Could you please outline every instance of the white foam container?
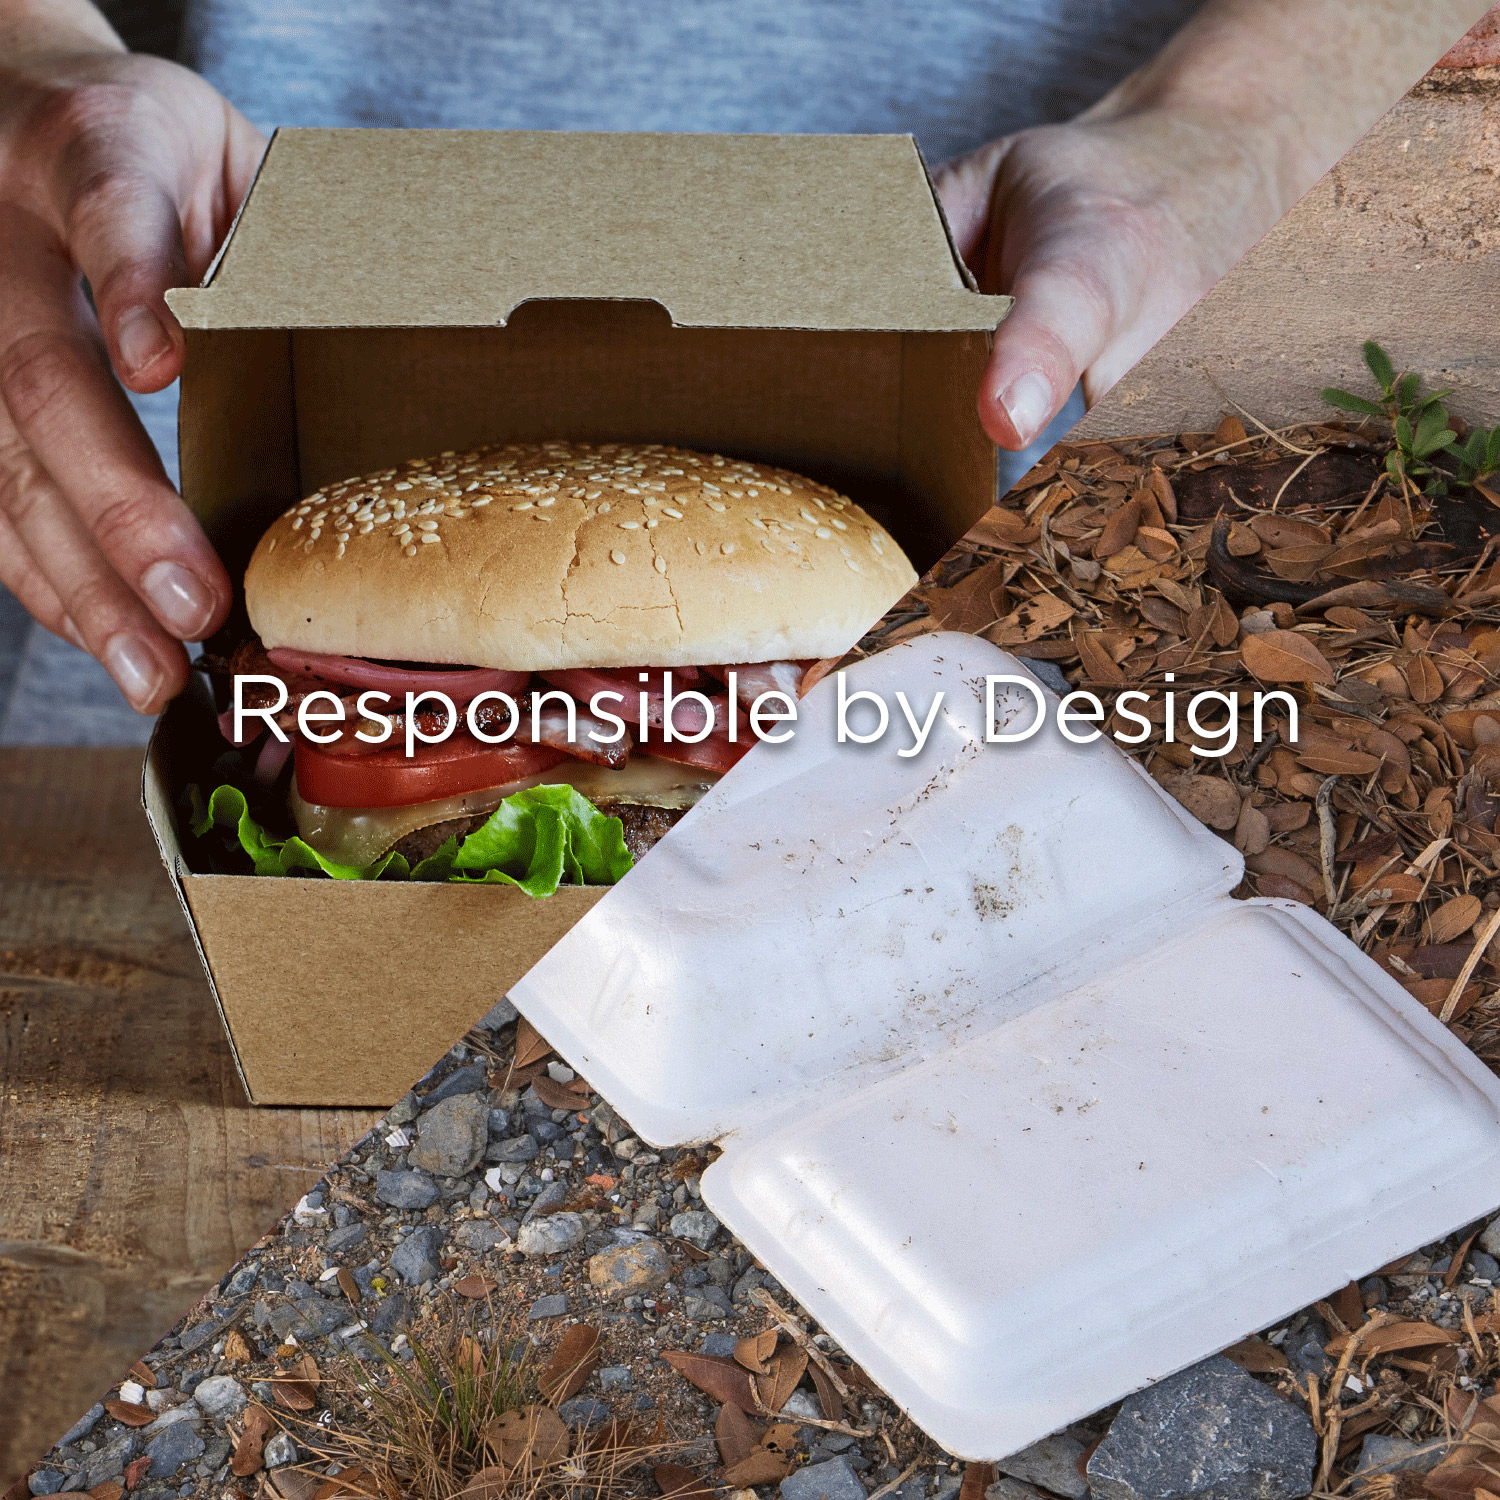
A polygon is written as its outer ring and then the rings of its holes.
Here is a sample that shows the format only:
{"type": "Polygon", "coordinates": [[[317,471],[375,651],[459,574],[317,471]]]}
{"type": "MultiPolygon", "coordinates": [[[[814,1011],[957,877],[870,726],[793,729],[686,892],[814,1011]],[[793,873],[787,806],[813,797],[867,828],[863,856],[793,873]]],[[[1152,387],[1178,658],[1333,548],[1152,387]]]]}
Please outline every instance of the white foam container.
{"type": "MultiPolygon", "coordinates": [[[[848,688],[907,694],[921,716],[939,688],[946,699],[923,754],[903,759],[904,726],[868,747],[834,743],[835,683],[827,679],[804,701],[795,739],[751,754],[520,983],[514,1002],[652,1146],[718,1141],[724,1151],[701,1181],[703,1200],[928,1434],[961,1458],[999,1458],[1268,1324],[1500,1203],[1500,1081],[1333,926],[1297,902],[1230,899],[1243,870],[1238,852],[1197,823],[1108,741],[1074,746],[1048,725],[1022,744],[984,744],[984,677],[1025,672],[1013,658],[975,637],[940,633],[896,647],[848,672],[848,688]]],[[[998,699],[1013,725],[1035,716],[1028,692],[1011,686],[998,699]]]]}

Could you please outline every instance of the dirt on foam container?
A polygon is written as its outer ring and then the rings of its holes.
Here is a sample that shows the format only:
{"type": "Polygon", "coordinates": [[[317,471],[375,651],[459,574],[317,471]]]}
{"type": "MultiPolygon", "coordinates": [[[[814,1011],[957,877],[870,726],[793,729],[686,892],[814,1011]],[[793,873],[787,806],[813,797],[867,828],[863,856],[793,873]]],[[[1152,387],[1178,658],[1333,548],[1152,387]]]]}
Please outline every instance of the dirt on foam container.
{"type": "Polygon", "coordinates": [[[703,1201],[943,1448],[968,1459],[997,1459],[1215,1351],[1493,1208],[1500,1171],[1500,1081],[1335,928],[1299,902],[1232,899],[1242,856],[1195,821],[1110,743],[1070,744],[1049,720],[1027,740],[993,744],[986,734],[1030,723],[1047,694],[989,679],[1027,675],[1016,660],[975,637],[936,633],[850,668],[842,691],[908,696],[920,721],[939,690],[945,695],[920,753],[891,733],[864,746],[836,741],[838,681],[826,678],[803,701],[798,735],[735,766],[614,894],[574,927],[513,991],[515,1003],[653,1147],[717,1141],[724,1151],[702,1176],[703,1201]]]}
{"type": "MultiPolygon", "coordinates": [[[[267,523],[320,486],[434,453],[508,441],[662,442],[782,465],[832,485],[884,521],[920,570],[935,561],[996,499],[995,452],[978,423],[974,394],[1007,299],[981,295],[956,256],[915,144],[909,137],[798,137],[284,129],[275,136],[235,227],[201,286],[167,294],[187,339],[179,424],[183,491],[237,579],[267,523]]],[[[187,695],[163,715],[147,755],[142,797],[184,906],[250,1097],[262,1104],[389,1105],[601,897],[602,888],[568,886],[540,901],[507,887],[256,877],[196,869],[182,820],[184,786],[209,779],[217,744],[211,704],[187,695]]]]}

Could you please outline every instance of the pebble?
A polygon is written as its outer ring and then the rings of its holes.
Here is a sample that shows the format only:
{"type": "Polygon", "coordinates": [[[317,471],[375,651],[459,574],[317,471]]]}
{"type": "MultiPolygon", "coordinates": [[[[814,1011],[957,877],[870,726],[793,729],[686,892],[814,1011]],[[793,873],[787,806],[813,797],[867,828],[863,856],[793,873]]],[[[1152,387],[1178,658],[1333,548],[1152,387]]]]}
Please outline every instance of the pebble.
{"type": "Polygon", "coordinates": [[[738,1341],[735,1335],[720,1331],[712,1331],[705,1334],[700,1350],[703,1354],[715,1357],[732,1358],[738,1341]]]}
{"type": "Polygon", "coordinates": [[[263,1451],[263,1463],[267,1469],[281,1467],[297,1462],[299,1451],[297,1445],[290,1435],[283,1431],[275,1434],[265,1443],[263,1451]]]}
{"type": "Polygon", "coordinates": [[[76,1442],[90,1433],[104,1415],[104,1409],[101,1402],[91,1407],[63,1436],[60,1440],[59,1446],[66,1446],[76,1442]]]}
{"type": "Polygon", "coordinates": [[[1500,1215],[1496,1215],[1479,1236],[1478,1243],[1479,1248],[1491,1256],[1500,1258],[1500,1215]]]}
{"type": "Polygon", "coordinates": [[[516,1239],[517,1247],[522,1253],[531,1256],[547,1256],[567,1250],[583,1241],[586,1230],[582,1217],[575,1213],[557,1213],[522,1224],[516,1239]]]}
{"type": "Polygon", "coordinates": [[[182,1351],[191,1352],[213,1340],[221,1331],[222,1325],[217,1319],[208,1319],[183,1333],[179,1340],[179,1347],[182,1351]]]}
{"type": "Polygon", "coordinates": [[[416,1123],[416,1140],[409,1157],[410,1166],[444,1177],[458,1177],[467,1174],[483,1160],[488,1140],[488,1105],[485,1096],[471,1092],[456,1092],[424,1111],[416,1123]]]}
{"type": "Polygon", "coordinates": [[[795,1470],[782,1481],[779,1488],[782,1500],[865,1500],[866,1490],[859,1477],[844,1457],[838,1456],[819,1463],[810,1464],[795,1470]]]}
{"type": "Polygon", "coordinates": [[[1025,668],[1048,688],[1060,697],[1065,697],[1074,690],[1062,670],[1055,662],[1021,656],[1017,658],[1025,668]]]}
{"type": "Polygon", "coordinates": [[[491,1220],[470,1220],[460,1225],[455,1232],[455,1237],[460,1244],[471,1251],[482,1253],[510,1245],[511,1236],[502,1228],[491,1220]]]}
{"type": "Polygon", "coordinates": [[[147,1445],[146,1452],[151,1460],[148,1472],[151,1478],[172,1478],[185,1463],[198,1458],[204,1453],[206,1444],[189,1422],[178,1422],[169,1427],[147,1445]]]}
{"type": "Polygon", "coordinates": [[[57,1493],[66,1482],[68,1476],[57,1469],[39,1468],[28,1477],[27,1486],[32,1496],[45,1496],[57,1493]]]}
{"type": "Polygon", "coordinates": [[[226,1299],[237,1300],[246,1296],[255,1288],[259,1268],[253,1263],[240,1266],[230,1277],[224,1286],[223,1295],[226,1299]]]}
{"type": "Polygon", "coordinates": [[[1371,1471],[1386,1473],[1401,1471],[1427,1472],[1433,1469],[1443,1456],[1440,1446],[1425,1453],[1418,1445],[1399,1437],[1371,1434],[1364,1437],[1356,1467],[1356,1473],[1365,1474],[1371,1471]]]}
{"type": "Polygon", "coordinates": [[[664,1249],[654,1240],[644,1239],[604,1249],[590,1258],[587,1269],[590,1283],[606,1297],[659,1290],[670,1279],[671,1265],[664,1249]]]}
{"type": "Polygon", "coordinates": [[[606,1404],[592,1397],[579,1396],[563,1402],[557,1408],[558,1414],[568,1426],[589,1429],[599,1426],[610,1420],[612,1413],[606,1404]]]}
{"type": "Polygon", "coordinates": [[[362,1222],[352,1222],[332,1231],[325,1242],[325,1247],[330,1254],[340,1255],[363,1244],[367,1238],[367,1232],[362,1222]]]}
{"type": "Polygon", "coordinates": [[[556,1293],[544,1296],[533,1302],[528,1312],[528,1321],[535,1321],[564,1315],[567,1310],[567,1298],[565,1293],[556,1293]]]}
{"type": "Polygon", "coordinates": [[[422,1107],[428,1109],[453,1097],[488,1093],[488,1068],[485,1063],[476,1062],[458,1068],[451,1073],[421,1100],[422,1107]]]}
{"type": "Polygon", "coordinates": [[[1320,1321],[1313,1320],[1302,1330],[1286,1338],[1281,1347],[1294,1373],[1300,1376],[1310,1374],[1321,1378],[1332,1370],[1332,1362],[1324,1349],[1328,1339],[1327,1329],[1320,1321]]]}
{"type": "Polygon", "coordinates": [[[387,1113],[383,1124],[393,1127],[399,1127],[415,1119],[422,1106],[422,1101],[414,1092],[410,1091],[387,1113]]]}
{"type": "Polygon", "coordinates": [[[507,999],[500,999],[485,1015],[478,1024],[481,1028],[494,1032],[517,1020],[519,1014],[515,1006],[507,999]]]}
{"type": "Polygon", "coordinates": [[[201,1418],[201,1412],[191,1401],[187,1403],[167,1408],[156,1419],[141,1430],[142,1441],[148,1441],[168,1428],[186,1423],[195,1426],[201,1418]]]}
{"type": "Polygon", "coordinates": [[[193,1401],[208,1415],[220,1418],[236,1414],[247,1404],[248,1398],[243,1388],[235,1378],[229,1375],[220,1375],[207,1377],[198,1385],[193,1394],[193,1401]]]}
{"type": "Polygon", "coordinates": [[[1058,1433],[1045,1438],[1014,1454],[997,1462],[996,1467],[1001,1474],[1033,1484],[1069,1500],[1084,1500],[1088,1487],[1077,1467],[1077,1461],[1084,1451],[1084,1444],[1068,1433],[1058,1433]]]}
{"type": "Polygon", "coordinates": [[[126,1464],[138,1454],[139,1442],[134,1432],[119,1432],[86,1460],[83,1471],[85,1481],[84,1488],[93,1488],[120,1475],[126,1464]]]}
{"type": "Polygon", "coordinates": [[[487,1161],[500,1163],[516,1163],[532,1161],[539,1156],[541,1148],[536,1138],[528,1133],[505,1139],[491,1141],[484,1152],[487,1161]]]}
{"type": "Polygon", "coordinates": [[[1002,1476],[987,1488],[984,1495],[984,1500],[1042,1500],[1041,1493],[1030,1485],[1010,1476],[1002,1476]]]}
{"type": "Polygon", "coordinates": [[[1468,1258],[1468,1268],[1470,1276],[1494,1282],[1500,1279],[1500,1261],[1493,1255],[1483,1251],[1473,1251],[1468,1258]]]}
{"type": "Polygon", "coordinates": [[[424,1210],[436,1200],[438,1193],[436,1185],[426,1173],[416,1171],[380,1170],[376,1180],[376,1197],[382,1202],[401,1210],[424,1210]]]}
{"type": "MultiPolygon", "coordinates": [[[[442,1274],[439,1259],[443,1237],[442,1230],[435,1225],[418,1228],[405,1238],[390,1257],[389,1266],[409,1285],[419,1285],[442,1274]]],[[[342,1310],[339,1314],[339,1324],[344,1321],[345,1315],[342,1310]]]]}
{"type": "Polygon", "coordinates": [[[1197,1495],[1220,1500],[1296,1500],[1310,1492],[1318,1447],[1312,1424],[1305,1413],[1223,1357],[1215,1356],[1128,1398],[1087,1465],[1088,1484],[1096,1500],[1189,1500],[1197,1495]]]}
{"type": "Polygon", "coordinates": [[[719,1286],[706,1285],[688,1290],[683,1297],[683,1314],[692,1321],[701,1322],[723,1317],[733,1316],[733,1307],[729,1297],[719,1286]]]}
{"type": "Polygon", "coordinates": [[[598,1378],[601,1389],[608,1390],[612,1389],[629,1390],[633,1383],[629,1366],[602,1366],[598,1371],[598,1378]]]}
{"type": "Polygon", "coordinates": [[[670,1231],[673,1236],[695,1245],[700,1249],[707,1250],[721,1226],[716,1217],[706,1210],[694,1210],[675,1214],[670,1221],[670,1231]]]}

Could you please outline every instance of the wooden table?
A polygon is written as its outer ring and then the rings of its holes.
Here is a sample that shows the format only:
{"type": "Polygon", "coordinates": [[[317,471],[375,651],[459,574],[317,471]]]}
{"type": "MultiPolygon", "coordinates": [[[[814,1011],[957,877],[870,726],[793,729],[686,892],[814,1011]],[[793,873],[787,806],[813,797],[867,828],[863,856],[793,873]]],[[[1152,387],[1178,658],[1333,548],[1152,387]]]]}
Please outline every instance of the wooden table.
{"type": "Polygon", "coordinates": [[[130,750],[0,749],[0,1392],[0,1492],[7,1487],[222,1275],[371,1123],[375,1115],[358,1110],[253,1109],[244,1096],[183,919],[138,803],[139,752],[130,750]]]}

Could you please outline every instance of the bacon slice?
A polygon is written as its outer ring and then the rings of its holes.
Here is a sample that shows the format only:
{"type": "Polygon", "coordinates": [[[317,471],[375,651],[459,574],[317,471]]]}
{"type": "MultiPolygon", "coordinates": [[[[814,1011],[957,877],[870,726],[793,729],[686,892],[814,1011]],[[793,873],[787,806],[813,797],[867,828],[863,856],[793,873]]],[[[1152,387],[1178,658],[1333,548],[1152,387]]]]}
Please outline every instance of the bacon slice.
{"type": "Polygon", "coordinates": [[[786,693],[794,703],[799,696],[804,673],[816,663],[809,661],[778,661],[772,662],[712,666],[704,669],[727,685],[729,672],[735,673],[735,692],[738,702],[748,709],[758,697],[768,692],[786,693]]]}

